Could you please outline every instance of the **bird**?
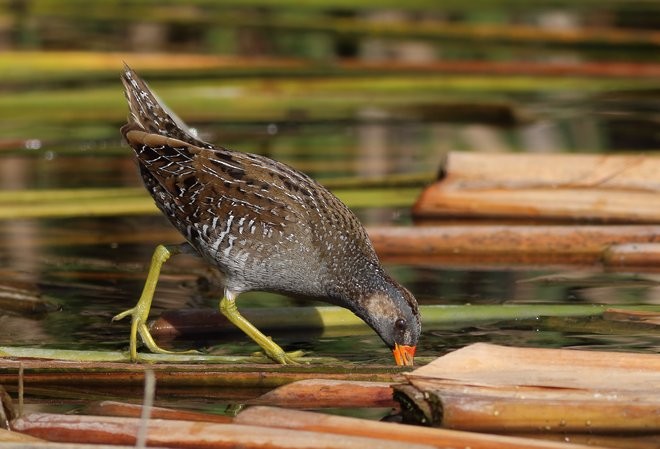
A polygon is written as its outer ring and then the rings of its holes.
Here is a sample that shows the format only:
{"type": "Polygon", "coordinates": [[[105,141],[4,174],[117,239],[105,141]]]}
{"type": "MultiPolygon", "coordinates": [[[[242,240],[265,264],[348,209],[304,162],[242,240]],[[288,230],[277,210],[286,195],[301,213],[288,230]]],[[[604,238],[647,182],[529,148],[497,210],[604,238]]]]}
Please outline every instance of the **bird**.
{"type": "Polygon", "coordinates": [[[236,305],[236,299],[242,292],[253,291],[275,292],[295,297],[316,299],[349,309],[371,327],[392,351],[397,365],[412,366],[421,328],[419,308],[414,296],[383,269],[365,229],[353,212],[326,188],[309,176],[283,163],[261,155],[232,150],[203,141],[155,95],[135,71],[125,64],[121,76],[129,111],[127,122],[120,129],[123,138],[134,151],[142,181],[160,210],[185,239],[184,243],[169,245],[160,244],[155,249],[141,296],[135,306],[116,315],[113,321],[131,316],[130,360],[137,361],[137,334],[152,353],[173,353],[158,346],[149,332],[147,321],[161,267],[172,256],[182,253],[194,253],[219,271],[224,279],[224,295],[219,304],[220,311],[225,317],[259,345],[269,358],[281,364],[295,364],[297,357],[288,353],[241,315],[236,305]]]}

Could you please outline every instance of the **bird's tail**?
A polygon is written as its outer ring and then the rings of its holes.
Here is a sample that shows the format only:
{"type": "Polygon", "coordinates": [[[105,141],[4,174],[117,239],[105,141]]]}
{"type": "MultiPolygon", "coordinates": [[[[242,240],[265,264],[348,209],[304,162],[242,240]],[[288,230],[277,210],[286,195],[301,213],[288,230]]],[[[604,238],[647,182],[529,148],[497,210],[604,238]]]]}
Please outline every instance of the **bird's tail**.
{"type": "Polygon", "coordinates": [[[197,139],[196,134],[151,91],[148,86],[128,65],[124,63],[124,70],[121,77],[125,90],[125,94],[129,107],[128,123],[121,128],[124,137],[129,130],[142,130],[146,132],[174,138],[199,146],[209,146],[206,142],[197,139]]]}

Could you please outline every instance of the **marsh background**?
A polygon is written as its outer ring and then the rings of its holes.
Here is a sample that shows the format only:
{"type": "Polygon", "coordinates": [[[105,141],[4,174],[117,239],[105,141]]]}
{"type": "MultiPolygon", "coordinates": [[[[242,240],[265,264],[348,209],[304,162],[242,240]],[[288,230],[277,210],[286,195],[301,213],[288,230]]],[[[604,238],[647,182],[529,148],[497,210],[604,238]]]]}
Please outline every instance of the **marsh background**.
{"type": "MultiPolygon", "coordinates": [[[[207,140],[238,150],[264,154],[290,164],[324,182],[408,174],[430,182],[448,151],[499,152],[630,152],[650,154],[660,148],[660,2],[617,0],[352,1],[337,0],[151,1],[12,0],[0,2],[0,182],[2,197],[0,228],[0,290],[5,310],[0,313],[0,344],[67,348],[124,350],[127,345],[129,323],[110,323],[111,316],[133,305],[139,295],[153,248],[157,243],[181,241],[163,216],[143,204],[149,201],[141,186],[131,150],[121,142],[118,130],[127,115],[119,75],[124,60],[137,70],[166,103],[207,140]],[[102,194],[98,200],[100,210],[70,210],[89,189],[134,188],[128,196],[142,206],[131,209],[128,198],[116,198],[117,213],[102,194]],[[79,189],[80,196],[52,202],[48,210],[38,208],[39,196],[62,189],[79,189]],[[37,301],[40,305],[23,307],[16,297],[37,301]],[[36,200],[19,195],[36,189],[36,200]]],[[[659,304],[657,270],[608,273],[599,266],[502,266],[495,264],[438,265],[422,259],[407,265],[385,261],[392,273],[412,290],[421,304],[659,304]]],[[[542,319],[450,324],[425,328],[418,354],[431,357],[476,341],[535,346],[646,351],[657,351],[660,340],[654,329],[615,325],[591,318],[542,319]]],[[[222,291],[212,270],[192,258],[179,257],[166,267],[152,311],[153,318],[166,308],[215,307],[222,291]]],[[[328,329],[322,334],[283,334],[275,337],[288,348],[361,361],[389,363],[390,353],[374,334],[328,329]]],[[[413,195],[401,197],[401,188],[392,188],[349,203],[367,225],[409,224],[413,195]]],[[[179,339],[170,343],[173,348],[203,347],[214,353],[249,353],[257,347],[240,334],[194,340],[179,339]]],[[[256,292],[240,297],[239,308],[310,304],[256,292]]]]}

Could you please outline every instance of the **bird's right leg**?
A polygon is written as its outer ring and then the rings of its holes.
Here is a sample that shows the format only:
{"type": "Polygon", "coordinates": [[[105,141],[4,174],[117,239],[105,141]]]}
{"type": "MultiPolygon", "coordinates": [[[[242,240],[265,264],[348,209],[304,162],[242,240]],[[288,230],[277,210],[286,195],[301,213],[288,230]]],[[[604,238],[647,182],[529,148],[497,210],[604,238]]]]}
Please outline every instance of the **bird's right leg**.
{"type": "Polygon", "coordinates": [[[182,252],[188,247],[186,243],[178,245],[158,245],[153,254],[151,263],[142,293],[136,305],[132,308],[120,313],[112,318],[112,321],[120,320],[130,315],[132,319],[129,343],[130,343],[130,357],[131,361],[137,361],[137,333],[151,352],[156,353],[174,353],[170,351],[161,348],[156,344],[147,327],[147,321],[157,283],[161,270],[162,266],[171,256],[176,255],[182,252]]]}
{"type": "Polygon", "coordinates": [[[298,364],[294,357],[301,354],[288,354],[270,338],[265,335],[244,317],[240,313],[237,308],[235,301],[235,294],[226,288],[225,294],[220,303],[220,308],[221,312],[227,319],[241,330],[261,347],[269,358],[281,364],[298,364]]]}

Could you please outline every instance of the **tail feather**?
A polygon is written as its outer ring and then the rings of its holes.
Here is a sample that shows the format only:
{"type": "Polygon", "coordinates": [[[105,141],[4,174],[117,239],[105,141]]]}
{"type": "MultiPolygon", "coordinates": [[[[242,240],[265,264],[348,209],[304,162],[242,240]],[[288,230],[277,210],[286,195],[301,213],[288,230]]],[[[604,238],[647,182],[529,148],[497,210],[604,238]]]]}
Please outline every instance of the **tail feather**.
{"type": "Polygon", "coordinates": [[[131,130],[140,130],[181,140],[200,147],[211,147],[211,145],[198,139],[193,131],[152,92],[147,85],[128,65],[124,63],[124,71],[121,77],[125,90],[125,95],[128,102],[130,112],[128,118],[128,123],[122,127],[121,131],[124,136],[131,130]]]}

